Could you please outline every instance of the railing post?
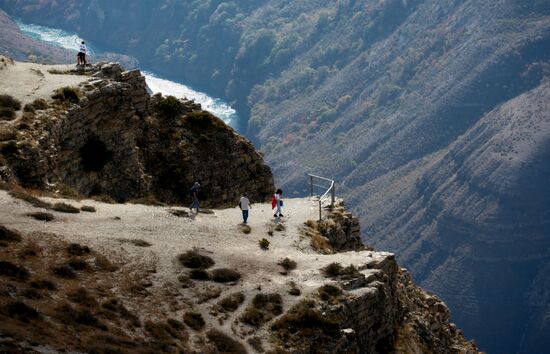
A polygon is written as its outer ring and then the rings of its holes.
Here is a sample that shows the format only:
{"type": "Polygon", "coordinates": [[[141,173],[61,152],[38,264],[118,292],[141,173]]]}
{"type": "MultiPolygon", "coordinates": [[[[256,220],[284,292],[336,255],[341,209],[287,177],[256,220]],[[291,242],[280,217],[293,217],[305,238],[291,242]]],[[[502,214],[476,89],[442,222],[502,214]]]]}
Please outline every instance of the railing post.
{"type": "Polygon", "coordinates": [[[331,194],[331,207],[334,208],[335,200],[335,184],[334,182],[332,187],[331,194]]]}

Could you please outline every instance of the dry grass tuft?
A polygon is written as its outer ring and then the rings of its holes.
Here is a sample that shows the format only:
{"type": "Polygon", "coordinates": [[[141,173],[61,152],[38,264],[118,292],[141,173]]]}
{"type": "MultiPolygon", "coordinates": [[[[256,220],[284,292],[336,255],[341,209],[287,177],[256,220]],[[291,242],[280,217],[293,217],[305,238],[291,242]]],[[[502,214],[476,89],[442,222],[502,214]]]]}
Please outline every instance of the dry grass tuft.
{"type": "Polygon", "coordinates": [[[291,281],[289,284],[290,289],[288,291],[289,294],[293,296],[299,296],[301,295],[301,291],[297,285],[294,281],[291,281]]]}
{"type": "Polygon", "coordinates": [[[62,264],[64,265],[58,265],[53,267],[52,269],[52,273],[59,278],[72,279],[76,278],[77,275],[75,271],[71,266],[67,264],[62,264]]]}
{"type": "Polygon", "coordinates": [[[35,109],[38,110],[44,110],[48,108],[48,104],[47,101],[41,98],[37,98],[39,99],[34,100],[32,104],[35,109]]]}
{"type": "Polygon", "coordinates": [[[69,255],[78,256],[86,255],[91,253],[91,249],[87,246],[83,246],[79,244],[75,243],[72,243],[67,247],[67,251],[69,255]]]}
{"type": "Polygon", "coordinates": [[[192,250],[178,256],[179,262],[184,266],[188,268],[197,269],[206,269],[212,267],[215,263],[211,257],[199,254],[196,250],[192,250]]]}
{"type": "Polygon", "coordinates": [[[327,277],[334,278],[339,276],[343,268],[340,263],[334,262],[333,262],[322,268],[322,271],[326,278],[327,277]]]}
{"type": "Polygon", "coordinates": [[[71,205],[64,203],[56,203],[50,208],[52,209],[59,212],[68,213],[80,213],[80,209],[77,208],[71,205]]]}
{"type": "Polygon", "coordinates": [[[98,254],[96,254],[95,259],[95,265],[99,270],[107,272],[113,272],[118,270],[119,268],[109,260],[109,259],[102,255],[98,254]]]}
{"type": "Polygon", "coordinates": [[[286,275],[289,271],[296,269],[297,265],[297,263],[287,257],[279,261],[277,264],[283,268],[285,272],[284,274],[286,275]]]}
{"type": "Polygon", "coordinates": [[[247,343],[257,352],[259,353],[263,353],[264,351],[263,344],[262,346],[262,341],[260,337],[255,336],[247,339],[247,343]]]}
{"type": "Polygon", "coordinates": [[[82,288],[79,288],[69,293],[68,294],[68,299],[72,302],[79,305],[86,307],[93,308],[97,308],[98,304],[94,297],[90,295],[86,289],[82,288]]]}
{"type": "Polygon", "coordinates": [[[203,329],[205,325],[205,322],[201,314],[196,312],[186,312],[183,317],[184,323],[191,328],[196,331],[199,331],[203,329]]]}
{"type": "Polygon", "coordinates": [[[2,225],[0,225],[0,241],[15,242],[19,242],[22,240],[22,236],[20,232],[13,230],[7,228],[2,225]]]}
{"type": "Polygon", "coordinates": [[[80,325],[97,328],[103,331],[107,331],[107,326],[102,323],[94,314],[87,309],[77,309],[73,308],[70,304],[66,303],[56,309],[56,317],[63,322],[68,325],[80,325]]]}
{"type": "Polygon", "coordinates": [[[239,230],[240,229],[242,233],[246,234],[250,234],[252,230],[250,226],[248,225],[242,224],[239,226],[239,230]]]}
{"type": "Polygon", "coordinates": [[[221,300],[217,303],[218,306],[220,311],[227,312],[233,312],[237,310],[240,305],[244,302],[245,298],[244,294],[241,292],[237,292],[239,293],[234,293],[227,296],[221,300]]]}
{"type": "Polygon", "coordinates": [[[49,203],[43,201],[38,198],[31,195],[22,189],[20,188],[15,187],[10,190],[9,195],[16,199],[19,199],[24,201],[38,208],[50,209],[53,206],[49,203]]]}
{"type": "Polygon", "coordinates": [[[318,295],[321,300],[326,301],[330,301],[335,299],[340,295],[342,294],[342,290],[338,287],[334,285],[330,284],[325,284],[318,289],[318,295]]]}
{"type": "Polygon", "coordinates": [[[206,334],[208,338],[215,346],[220,353],[237,354],[246,354],[247,352],[244,346],[239,342],[233,339],[226,334],[222,332],[215,329],[210,329],[206,334]]]}
{"type": "Polygon", "coordinates": [[[281,223],[277,223],[275,227],[274,228],[275,231],[283,232],[282,231],[286,230],[286,226],[285,225],[281,223]]]}
{"type": "Polygon", "coordinates": [[[52,281],[46,280],[35,280],[37,281],[32,281],[30,284],[30,286],[36,289],[44,290],[48,290],[53,291],[57,290],[57,286],[52,281]]]}
{"type": "Polygon", "coordinates": [[[241,277],[240,273],[234,270],[226,268],[220,268],[218,269],[214,269],[212,272],[212,279],[216,282],[224,283],[229,282],[234,282],[238,281],[241,277]]]}
{"type": "Polygon", "coordinates": [[[14,279],[21,282],[27,281],[29,277],[29,273],[25,267],[16,265],[11,262],[7,261],[0,261],[0,276],[6,276],[14,279]]]}
{"type": "Polygon", "coordinates": [[[79,209],[84,212],[88,212],[95,213],[96,211],[96,209],[94,207],[90,206],[83,206],[79,209]]]}
{"type": "Polygon", "coordinates": [[[268,239],[263,238],[257,242],[259,242],[259,244],[260,248],[264,250],[268,250],[269,248],[270,243],[268,239]]]}
{"type": "Polygon", "coordinates": [[[251,303],[244,312],[240,319],[243,322],[253,326],[258,327],[275,317],[281,314],[283,309],[282,304],[282,296],[276,293],[269,294],[257,294],[251,303]]]}
{"type": "Polygon", "coordinates": [[[37,311],[32,307],[20,301],[15,301],[7,304],[3,309],[6,315],[11,318],[19,320],[28,324],[31,320],[38,319],[41,317],[38,311],[37,311]]]}
{"type": "Polygon", "coordinates": [[[32,217],[37,220],[44,221],[48,222],[54,220],[54,215],[50,213],[44,212],[33,212],[26,214],[31,217],[32,217]]]}

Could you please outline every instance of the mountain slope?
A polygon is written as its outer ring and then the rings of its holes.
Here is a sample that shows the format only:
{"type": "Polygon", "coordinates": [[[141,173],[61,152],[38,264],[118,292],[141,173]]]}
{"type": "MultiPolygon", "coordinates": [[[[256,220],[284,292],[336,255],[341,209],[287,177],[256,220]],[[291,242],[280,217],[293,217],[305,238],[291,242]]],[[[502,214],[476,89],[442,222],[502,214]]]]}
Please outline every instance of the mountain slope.
{"type": "MultiPolygon", "coordinates": [[[[445,296],[464,298],[449,301],[467,335],[477,338],[483,350],[499,352],[529,352],[528,348],[540,348],[543,311],[524,309],[525,298],[544,307],[542,284],[548,284],[543,260],[517,262],[512,269],[520,274],[500,283],[482,283],[479,279],[497,279],[503,268],[484,266],[465,269],[447,249],[451,243],[475,249],[480,231],[467,218],[443,219],[441,215],[456,215],[455,204],[436,203],[424,212],[422,204],[435,199],[449,187],[448,179],[437,174],[462,169],[468,155],[448,166],[448,151],[460,151],[468,143],[472,152],[479,147],[462,138],[502,105],[520,102],[523,93],[549,90],[540,81],[550,73],[550,2],[543,0],[454,1],[418,0],[350,0],[333,2],[268,0],[189,2],[110,2],[99,0],[87,3],[72,1],[41,2],[1,0],[1,7],[30,21],[75,30],[101,45],[121,48],[155,69],[235,101],[243,114],[251,113],[244,129],[262,148],[279,184],[292,194],[305,194],[305,172],[316,172],[339,180],[338,189],[362,217],[365,239],[381,248],[396,251],[415,276],[429,288],[445,296]],[[513,325],[511,320],[494,321],[484,313],[492,307],[491,299],[512,288],[515,294],[494,309],[514,318],[520,317],[529,323],[513,325]],[[444,269],[445,276],[465,285],[453,293],[438,286],[444,269]],[[423,242],[429,235],[446,241],[423,242]],[[119,17],[123,10],[131,16],[119,17]],[[522,339],[514,333],[526,332],[522,339]]],[[[486,227],[500,230],[500,240],[513,244],[519,237],[533,249],[545,242],[540,230],[519,225],[540,225],[547,207],[537,197],[522,199],[522,207],[510,208],[486,227]]],[[[517,200],[512,181],[495,189],[488,188],[482,179],[492,174],[495,163],[476,165],[479,177],[461,189],[461,201],[484,200],[476,205],[480,218],[488,218],[503,199],[517,200]]],[[[517,165],[500,164],[498,173],[521,185],[528,183],[537,191],[545,190],[545,174],[529,181],[516,166],[546,166],[529,160],[536,155],[516,155],[517,165]]],[[[529,110],[524,111],[521,126],[532,124],[529,110]]],[[[543,112],[542,101],[533,99],[533,110],[543,112]]],[[[537,159],[544,161],[545,144],[541,143],[537,159]]],[[[479,145],[491,135],[481,134],[479,145]]],[[[509,250],[486,247],[487,251],[509,250]]],[[[527,259],[528,251],[519,254],[527,259]]]]}

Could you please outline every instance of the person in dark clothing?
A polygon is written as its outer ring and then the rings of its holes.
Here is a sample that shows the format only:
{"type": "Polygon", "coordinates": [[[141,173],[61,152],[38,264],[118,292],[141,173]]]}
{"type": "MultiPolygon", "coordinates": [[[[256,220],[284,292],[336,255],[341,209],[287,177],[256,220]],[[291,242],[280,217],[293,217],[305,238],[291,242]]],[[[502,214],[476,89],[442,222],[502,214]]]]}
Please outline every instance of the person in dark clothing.
{"type": "Polygon", "coordinates": [[[190,208],[191,211],[193,208],[196,208],[197,215],[199,213],[200,209],[199,194],[200,188],[200,184],[196,181],[193,186],[192,186],[190,190],[190,194],[192,199],[192,202],[189,208],[190,208]]]}

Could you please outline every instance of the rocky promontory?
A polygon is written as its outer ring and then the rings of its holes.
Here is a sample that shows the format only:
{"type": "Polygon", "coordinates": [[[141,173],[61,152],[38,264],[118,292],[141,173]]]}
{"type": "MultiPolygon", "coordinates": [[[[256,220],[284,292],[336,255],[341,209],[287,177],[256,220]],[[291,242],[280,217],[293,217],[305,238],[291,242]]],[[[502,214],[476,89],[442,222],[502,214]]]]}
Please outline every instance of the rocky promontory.
{"type": "MultiPolygon", "coordinates": [[[[181,203],[188,200],[189,188],[196,180],[202,184],[201,198],[207,206],[222,206],[235,205],[242,193],[247,192],[255,200],[266,200],[273,191],[273,181],[270,169],[248,141],[212,114],[202,110],[199,104],[189,101],[149,94],[143,77],[138,70],[126,71],[116,63],[101,63],[82,71],[71,69],[67,67],[55,68],[37,66],[27,69],[37,82],[46,81],[53,76],[76,76],[75,85],[55,88],[49,97],[37,98],[35,102],[25,102],[26,96],[20,95],[24,106],[22,115],[12,121],[2,123],[1,148],[4,164],[0,173],[4,181],[30,188],[53,190],[73,190],[82,196],[107,196],[119,202],[140,199],[152,199],[167,203],[181,203]]],[[[6,76],[21,63],[8,64],[0,73],[6,76]]]]}

